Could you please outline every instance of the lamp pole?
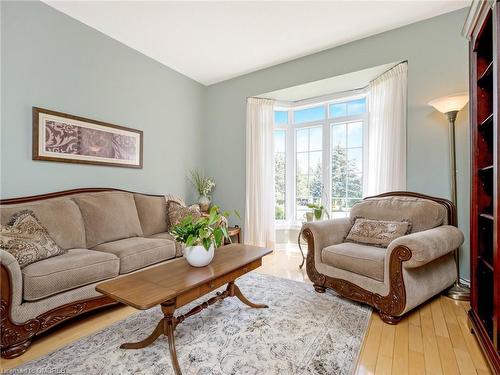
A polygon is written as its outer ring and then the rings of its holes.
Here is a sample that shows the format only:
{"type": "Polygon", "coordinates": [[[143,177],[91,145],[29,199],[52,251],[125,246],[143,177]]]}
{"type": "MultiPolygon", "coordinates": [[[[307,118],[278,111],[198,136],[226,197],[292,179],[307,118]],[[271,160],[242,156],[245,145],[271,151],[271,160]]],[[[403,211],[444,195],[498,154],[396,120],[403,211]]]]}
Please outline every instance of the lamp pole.
{"type": "MultiPolygon", "coordinates": [[[[451,174],[451,199],[453,204],[457,207],[457,197],[456,168],[455,134],[455,122],[458,111],[455,110],[446,112],[449,124],[450,142],[450,152],[451,174]]],[[[447,296],[453,299],[466,301],[470,300],[470,289],[460,283],[460,260],[459,247],[454,252],[456,264],[457,278],[454,284],[447,292],[447,296]]]]}

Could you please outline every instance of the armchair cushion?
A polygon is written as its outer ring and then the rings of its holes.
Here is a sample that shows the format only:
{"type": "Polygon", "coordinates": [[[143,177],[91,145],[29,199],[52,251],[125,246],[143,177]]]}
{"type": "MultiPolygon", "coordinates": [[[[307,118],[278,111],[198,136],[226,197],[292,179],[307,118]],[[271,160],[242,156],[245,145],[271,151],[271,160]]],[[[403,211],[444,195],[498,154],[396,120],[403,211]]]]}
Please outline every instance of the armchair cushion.
{"type": "Polygon", "coordinates": [[[364,276],[383,282],[384,280],[384,262],[387,249],[355,243],[347,242],[329,246],[323,249],[322,254],[322,261],[328,265],[364,276]]]}
{"type": "Polygon", "coordinates": [[[405,268],[414,268],[419,267],[443,256],[456,249],[463,244],[464,240],[463,233],[456,227],[448,225],[444,225],[435,228],[420,232],[410,234],[396,239],[389,245],[388,250],[390,252],[398,246],[406,246],[411,250],[412,254],[411,258],[407,261],[403,263],[405,268]]]}

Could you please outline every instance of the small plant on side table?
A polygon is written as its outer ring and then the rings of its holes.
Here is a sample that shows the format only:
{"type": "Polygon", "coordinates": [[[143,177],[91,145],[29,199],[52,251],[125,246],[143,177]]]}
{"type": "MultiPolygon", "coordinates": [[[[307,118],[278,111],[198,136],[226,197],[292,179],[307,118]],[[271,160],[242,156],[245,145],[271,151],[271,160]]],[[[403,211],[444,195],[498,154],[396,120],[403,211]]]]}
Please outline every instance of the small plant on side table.
{"type": "Polygon", "coordinates": [[[215,183],[214,179],[210,177],[204,176],[196,169],[190,171],[191,176],[190,181],[197,191],[199,195],[198,203],[202,212],[207,212],[209,208],[211,202],[211,198],[210,194],[215,187],[215,183]]]}

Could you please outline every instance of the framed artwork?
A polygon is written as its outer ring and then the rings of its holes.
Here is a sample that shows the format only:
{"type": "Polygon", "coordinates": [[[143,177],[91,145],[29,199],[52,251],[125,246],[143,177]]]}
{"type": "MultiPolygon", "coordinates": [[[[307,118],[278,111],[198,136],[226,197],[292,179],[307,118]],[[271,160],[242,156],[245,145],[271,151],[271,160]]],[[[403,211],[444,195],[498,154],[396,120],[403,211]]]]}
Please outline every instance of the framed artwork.
{"type": "Polygon", "coordinates": [[[143,132],[138,130],[59,112],[33,107],[32,111],[33,119],[33,141],[32,156],[33,160],[42,160],[75,163],[91,164],[135,168],[143,168],[143,132]]]}

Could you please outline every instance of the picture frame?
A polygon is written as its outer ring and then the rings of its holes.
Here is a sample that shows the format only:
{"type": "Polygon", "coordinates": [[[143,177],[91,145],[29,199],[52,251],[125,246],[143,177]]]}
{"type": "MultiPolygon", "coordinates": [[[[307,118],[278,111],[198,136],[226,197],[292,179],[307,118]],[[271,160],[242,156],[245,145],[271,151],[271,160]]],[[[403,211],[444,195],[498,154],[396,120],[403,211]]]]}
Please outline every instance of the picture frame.
{"type": "Polygon", "coordinates": [[[32,160],[38,160],[122,167],[143,169],[143,131],[87,118],[37,107],[32,107],[33,128],[32,133],[32,160]]]}

